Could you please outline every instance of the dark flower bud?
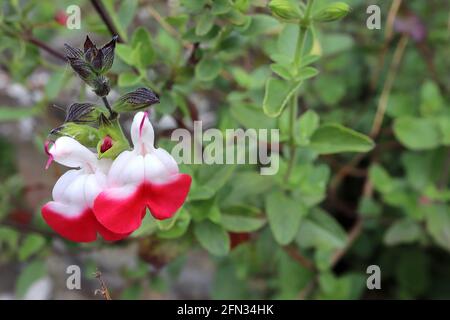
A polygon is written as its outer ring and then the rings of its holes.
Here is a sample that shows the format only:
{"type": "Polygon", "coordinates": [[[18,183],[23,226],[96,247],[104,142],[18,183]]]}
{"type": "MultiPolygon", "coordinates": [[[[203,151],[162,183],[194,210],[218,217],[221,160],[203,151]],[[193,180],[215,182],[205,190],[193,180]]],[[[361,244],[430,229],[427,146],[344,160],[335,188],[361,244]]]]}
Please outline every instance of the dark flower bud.
{"type": "Polygon", "coordinates": [[[107,78],[103,76],[97,76],[93,81],[93,85],[90,87],[93,87],[94,90],[93,90],[98,96],[103,97],[108,95],[110,91],[110,87],[109,82],[107,78]]]}
{"type": "Polygon", "coordinates": [[[139,110],[144,109],[152,105],[160,102],[158,95],[151,90],[146,88],[139,88],[134,91],[126,94],[121,97],[114,103],[113,108],[116,112],[124,112],[135,111],[139,110]]]}
{"type": "Polygon", "coordinates": [[[114,52],[118,36],[114,36],[111,41],[104,45],[101,49],[103,60],[102,67],[102,71],[105,72],[111,68],[113,64],[114,60],[114,52]]]}
{"type": "Polygon", "coordinates": [[[96,122],[101,113],[99,107],[91,103],[74,103],[68,108],[65,121],[66,122],[85,123],[92,122],[96,122]]]}

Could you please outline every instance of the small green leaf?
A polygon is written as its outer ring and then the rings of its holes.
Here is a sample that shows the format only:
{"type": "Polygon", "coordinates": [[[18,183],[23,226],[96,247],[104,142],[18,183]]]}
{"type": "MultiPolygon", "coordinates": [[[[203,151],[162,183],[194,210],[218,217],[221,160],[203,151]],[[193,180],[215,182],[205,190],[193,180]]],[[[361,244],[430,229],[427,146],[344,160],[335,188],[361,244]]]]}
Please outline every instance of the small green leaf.
{"type": "Polygon", "coordinates": [[[147,67],[154,61],[155,53],[151,41],[150,35],[147,29],[143,27],[139,27],[134,31],[131,42],[133,48],[139,47],[140,52],[139,55],[139,61],[136,61],[141,69],[147,67]]]}
{"type": "Polygon", "coordinates": [[[347,240],[347,236],[345,232],[338,222],[330,215],[321,209],[315,209],[305,220],[302,224],[298,233],[296,240],[301,247],[306,248],[314,247],[318,249],[325,250],[343,248],[345,245],[347,240]]]}
{"type": "Polygon", "coordinates": [[[404,145],[408,148],[414,150],[426,150],[436,148],[441,142],[441,138],[438,125],[433,119],[423,118],[416,118],[408,116],[396,118],[393,129],[396,138],[404,145]]]}
{"type": "Polygon", "coordinates": [[[437,244],[438,244],[443,248],[450,252],[450,207],[445,205],[436,205],[431,207],[427,210],[426,219],[426,226],[429,233],[437,244]]]}
{"type": "Polygon", "coordinates": [[[284,80],[277,79],[272,77],[268,79],[266,85],[265,94],[263,104],[263,109],[266,114],[270,117],[278,117],[282,112],[286,106],[288,102],[292,96],[298,89],[303,81],[298,81],[290,83],[284,80]]]}
{"type": "Polygon", "coordinates": [[[135,63],[132,56],[133,54],[133,47],[131,47],[131,46],[119,43],[116,44],[115,52],[119,58],[127,64],[130,65],[134,65],[135,63]]]}
{"type": "Polygon", "coordinates": [[[392,192],[395,187],[394,181],[393,180],[390,176],[389,174],[384,168],[377,164],[370,166],[369,175],[369,177],[371,182],[374,186],[376,190],[382,193],[388,193],[392,192]]]}
{"type": "Polygon", "coordinates": [[[195,72],[196,78],[197,78],[201,81],[211,81],[213,80],[219,75],[222,68],[222,63],[220,60],[216,60],[208,58],[204,58],[196,65],[195,72]]]}
{"type": "Polygon", "coordinates": [[[229,251],[230,247],[230,240],[228,235],[226,231],[221,227],[209,221],[206,220],[195,224],[194,229],[194,233],[197,239],[201,245],[205,249],[212,254],[218,256],[222,256],[226,255],[229,251]]]}
{"type": "Polygon", "coordinates": [[[235,215],[227,214],[223,214],[221,217],[221,224],[227,231],[236,232],[252,232],[257,230],[261,228],[265,225],[266,221],[265,219],[253,217],[235,215]]]}
{"type": "Polygon", "coordinates": [[[41,236],[36,234],[33,234],[26,236],[18,252],[19,260],[23,261],[25,260],[35,253],[42,249],[46,242],[44,237],[41,236]]]}
{"type": "Polygon", "coordinates": [[[308,145],[310,141],[310,138],[318,127],[319,125],[319,117],[317,113],[311,110],[308,110],[297,120],[295,130],[296,128],[296,133],[295,138],[297,143],[302,146],[308,145]]]}
{"type": "Polygon", "coordinates": [[[46,267],[44,261],[34,261],[26,266],[20,273],[18,278],[17,278],[15,291],[18,298],[23,298],[26,293],[30,286],[38,280],[42,278],[46,275],[46,267]]]}
{"type": "Polygon", "coordinates": [[[270,194],[266,199],[266,208],[269,224],[275,239],[280,245],[287,245],[294,239],[298,231],[302,218],[307,212],[306,207],[301,203],[287,196],[282,191],[278,191],[270,194]]]}
{"type": "Polygon", "coordinates": [[[369,137],[336,123],[329,123],[321,126],[315,131],[311,138],[311,142],[310,146],[312,149],[320,154],[328,154],[344,152],[369,152],[374,146],[374,142],[369,137]]]}
{"type": "Polygon", "coordinates": [[[196,35],[201,36],[203,36],[207,34],[212,28],[214,24],[214,22],[215,16],[209,12],[205,12],[205,13],[201,15],[197,23],[195,31],[196,35]]]}
{"type": "Polygon", "coordinates": [[[413,220],[409,219],[403,219],[396,222],[389,227],[384,236],[384,243],[390,246],[407,243],[411,243],[419,240],[421,235],[422,231],[418,223],[413,220]]]}
{"type": "Polygon", "coordinates": [[[125,73],[121,73],[118,78],[118,83],[119,87],[129,87],[137,85],[140,82],[142,78],[134,73],[130,72],[123,72],[125,73]]]}

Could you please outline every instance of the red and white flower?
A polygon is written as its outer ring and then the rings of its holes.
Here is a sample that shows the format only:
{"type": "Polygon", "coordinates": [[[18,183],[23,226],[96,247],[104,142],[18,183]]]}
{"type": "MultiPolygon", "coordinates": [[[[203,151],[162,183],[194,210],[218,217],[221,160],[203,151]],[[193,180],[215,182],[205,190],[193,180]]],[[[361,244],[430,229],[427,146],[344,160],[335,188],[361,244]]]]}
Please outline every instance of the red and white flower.
{"type": "Polygon", "coordinates": [[[135,115],[131,128],[131,136],[134,147],[132,151],[124,151],[115,159],[109,171],[107,179],[107,188],[97,196],[94,202],[94,213],[98,221],[105,227],[115,233],[124,234],[131,233],[139,227],[147,207],[156,219],[166,219],[172,217],[183,204],[190,189],[191,179],[189,175],[179,173],[178,165],[171,155],[163,149],[154,147],[154,131],[146,112],[139,112],[135,115]]]}
{"type": "Polygon", "coordinates": [[[42,214],[44,219],[49,225],[52,228],[63,237],[76,242],[88,242],[95,241],[99,232],[105,240],[112,241],[121,239],[129,235],[125,233],[121,234],[112,232],[100,224],[95,217],[92,211],[94,200],[106,185],[106,174],[111,162],[107,160],[98,160],[95,154],[75,140],[69,137],[59,137],[49,150],[47,142],[46,147],[46,151],[49,156],[48,167],[53,160],[65,166],[73,168],[81,168],[70,170],[63,174],[56,183],[52,191],[53,200],[47,203],[42,209],[42,214]]]}

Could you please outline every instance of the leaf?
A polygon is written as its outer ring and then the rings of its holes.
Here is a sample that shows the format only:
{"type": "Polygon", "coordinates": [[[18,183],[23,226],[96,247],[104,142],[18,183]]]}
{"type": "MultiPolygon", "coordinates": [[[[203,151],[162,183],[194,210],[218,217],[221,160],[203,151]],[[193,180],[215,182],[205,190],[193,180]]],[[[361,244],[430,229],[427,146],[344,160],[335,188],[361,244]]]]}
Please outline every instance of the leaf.
{"type": "Polygon", "coordinates": [[[443,108],[445,104],[442,97],[438,87],[435,83],[430,81],[426,81],[421,88],[421,100],[420,111],[423,116],[435,115],[439,113],[443,108]]]}
{"type": "Polygon", "coordinates": [[[46,267],[44,261],[34,261],[28,265],[21,271],[19,276],[16,281],[16,285],[15,290],[17,297],[22,298],[24,297],[29,287],[38,280],[46,275],[46,267]]]}
{"type": "Polygon", "coordinates": [[[141,76],[139,76],[131,72],[123,72],[125,73],[121,73],[118,78],[118,83],[119,87],[129,87],[134,86],[140,83],[141,79],[142,79],[141,76]]]}
{"type": "Polygon", "coordinates": [[[301,203],[287,196],[282,191],[277,191],[270,194],[266,199],[266,208],[269,224],[275,239],[280,245],[287,245],[294,239],[298,231],[302,218],[307,212],[306,207],[301,203]]]}
{"type": "Polygon", "coordinates": [[[117,44],[116,45],[115,52],[119,58],[127,64],[130,65],[134,65],[135,61],[133,59],[133,55],[132,57],[133,52],[133,48],[131,46],[119,43],[117,44]]]}
{"type": "Polygon", "coordinates": [[[390,177],[388,173],[384,168],[377,164],[371,166],[369,170],[369,177],[372,184],[374,185],[375,189],[382,193],[387,193],[392,192],[395,186],[393,179],[390,177]]]}
{"type": "Polygon", "coordinates": [[[231,114],[243,127],[253,129],[268,129],[275,128],[276,124],[275,119],[268,117],[263,111],[260,106],[258,107],[254,105],[236,103],[232,105],[230,110],[231,114]]]}
{"type": "Polygon", "coordinates": [[[36,234],[33,234],[26,236],[18,252],[19,259],[20,261],[24,261],[35,253],[36,253],[41,249],[42,249],[46,242],[44,237],[41,236],[36,234]]]}
{"type": "Polygon", "coordinates": [[[282,112],[286,106],[292,96],[298,89],[303,81],[289,82],[271,77],[268,80],[266,84],[264,100],[263,101],[263,109],[266,115],[270,117],[278,117],[282,112]]]}
{"type": "Polygon", "coordinates": [[[307,110],[296,122],[295,129],[296,134],[295,137],[297,143],[302,146],[309,144],[310,138],[315,131],[319,125],[319,117],[317,113],[311,110],[307,110]]]}
{"type": "Polygon", "coordinates": [[[445,205],[436,205],[427,209],[426,220],[426,226],[428,231],[434,240],[443,248],[450,252],[450,207],[445,205]]]}
{"type": "Polygon", "coordinates": [[[320,209],[315,209],[304,221],[299,229],[296,241],[301,247],[306,248],[314,247],[323,250],[343,248],[346,244],[347,238],[347,234],[337,221],[332,216],[320,209]]]}
{"type": "Polygon", "coordinates": [[[230,247],[230,240],[228,235],[226,231],[221,227],[207,220],[194,224],[194,233],[201,246],[209,252],[214,255],[218,256],[222,256],[226,255],[229,251],[230,247]]]}
{"type": "Polygon", "coordinates": [[[196,65],[195,72],[195,76],[201,81],[211,81],[213,80],[219,75],[222,68],[222,63],[220,60],[216,60],[208,58],[204,58],[196,65]]]}
{"type": "Polygon", "coordinates": [[[37,109],[33,108],[8,107],[0,107],[0,122],[7,121],[15,121],[20,119],[25,118],[31,117],[37,113],[37,109]]]}
{"type": "Polygon", "coordinates": [[[236,232],[252,232],[257,230],[261,228],[265,225],[266,221],[265,219],[253,217],[235,215],[227,214],[223,214],[221,217],[221,224],[227,231],[236,232]]]}
{"type": "Polygon", "coordinates": [[[436,122],[431,119],[425,118],[416,118],[408,116],[400,117],[395,120],[393,129],[396,137],[403,145],[412,150],[425,150],[432,149],[440,145],[441,139],[438,126],[437,126],[436,122]]]}
{"type": "Polygon", "coordinates": [[[311,142],[310,146],[312,149],[320,154],[328,154],[344,152],[369,152],[374,146],[374,142],[369,137],[336,123],[329,123],[321,126],[315,131],[311,138],[311,142]]]}
{"type": "Polygon", "coordinates": [[[148,30],[143,27],[139,27],[134,31],[131,42],[133,48],[136,49],[138,46],[140,51],[139,56],[139,61],[136,61],[140,68],[145,68],[152,64],[154,60],[155,56],[155,52],[151,42],[150,34],[149,34],[148,30]]]}
{"type": "Polygon", "coordinates": [[[203,36],[207,34],[212,28],[214,24],[214,19],[215,19],[214,15],[209,12],[206,12],[202,14],[197,22],[197,23],[195,31],[196,35],[201,36],[203,36]]]}
{"type": "Polygon", "coordinates": [[[389,246],[401,244],[406,243],[411,243],[419,240],[422,233],[420,226],[414,221],[410,219],[403,219],[396,222],[389,227],[384,236],[384,243],[389,246]]]}

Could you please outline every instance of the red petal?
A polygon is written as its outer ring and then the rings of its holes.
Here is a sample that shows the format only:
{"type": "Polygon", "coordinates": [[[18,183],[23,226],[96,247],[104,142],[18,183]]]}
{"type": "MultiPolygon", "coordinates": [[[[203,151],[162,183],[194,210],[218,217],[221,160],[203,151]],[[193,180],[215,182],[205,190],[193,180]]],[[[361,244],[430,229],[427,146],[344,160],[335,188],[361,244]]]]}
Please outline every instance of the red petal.
{"type": "Polygon", "coordinates": [[[145,194],[143,185],[137,188],[132,194],[127,197],[119,198],[114,198],[108,190],[102,192],[95,198],[93,209],[95,216],[100,223],[106,228],[115,233],[125,234],[133,232],[140,226],[145,210],[145,202],[143,198],[145,194]]]}
{"type": "Polygon", "coordinates": [[[191,177],[186,174],[179,174],[174,181],[164,184],[153,184],[146,182],[138,186],[134,192],[127,197],[119,198],[113,196],[107,190],[99,194],[95,200],[93,210],[98,221],[106,228],[115,233],[128,234],[140,227],[147,205],[155,219],[166,219],[172,217],[175,213],[183,204],[189,191],[191,183],[191,177]]]}
{"type": "Polygon", "coordinates": [[[153,184],[148,185],[150,189],[147,192],[146,202],[153,216],[157,219],[162,220],[172,217],[183,204],[188,194],[192,179],[188,174],[179,174],[176,179],[166,184],[157,185],[153,184]]]}
{"type": "Polygon", "coordinates": [[[119,240],[127,236],[129,234],[116,234],[104,228],[96,219],[91,209],[87,208],[78,215],[71,217],[67,217],[63,214],[51,209],[50,203],[47,203],[42,209],[42,214],[44,219],[50,227],[63,237],[74,242],[94,242],[97,238],[97,231],[108,241],[112,241],[119,240]]]}

